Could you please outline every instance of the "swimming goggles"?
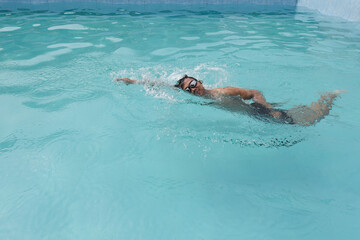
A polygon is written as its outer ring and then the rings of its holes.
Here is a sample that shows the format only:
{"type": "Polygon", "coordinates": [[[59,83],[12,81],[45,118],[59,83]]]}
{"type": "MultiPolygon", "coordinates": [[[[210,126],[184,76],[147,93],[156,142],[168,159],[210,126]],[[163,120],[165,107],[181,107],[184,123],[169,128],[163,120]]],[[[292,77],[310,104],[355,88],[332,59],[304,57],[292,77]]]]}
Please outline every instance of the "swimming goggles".
{"type": "Polygon", "coordinates": [[[188,87],[184,89],[185,91],[190,92],[190,88],[195,88],[197,84],[198,80],[195,80],[195,79],[191,81],[188,87]]]}

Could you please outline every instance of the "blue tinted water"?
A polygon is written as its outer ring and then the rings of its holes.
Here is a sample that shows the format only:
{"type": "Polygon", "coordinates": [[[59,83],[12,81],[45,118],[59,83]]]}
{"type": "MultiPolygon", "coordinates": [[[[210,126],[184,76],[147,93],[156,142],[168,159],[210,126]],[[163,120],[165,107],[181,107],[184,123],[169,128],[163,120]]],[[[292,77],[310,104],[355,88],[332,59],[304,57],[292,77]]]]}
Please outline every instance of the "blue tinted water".
{"type": "Polygon", "coordinates": [[[60,12],[42,11],[7,11],[3,6],[0,16],[0,239],[317,239],[360,239],[360,210],[359,113],[360,67],[360,25],[302,10],[253,11],[193,9],[183,6],[176,9],[147,9],[134,11],[122,6],[105,14],[89,9],[72,9],[60,12]],[[305,127],[264,122],[247,115],[229,112],[203,104],[205,100],[162,86],[117,84],[112,80],[117,76],[159,82],[173,83],[184,74],[188,74],[203,80],[207,87],[236,86],[261,90],[270,102],[280,102],[286,108],[301,104],[309,104],[318,98],[318,93],[338,89],[350,90],[336,104],[329,115],[315,126],[305,127]]]}

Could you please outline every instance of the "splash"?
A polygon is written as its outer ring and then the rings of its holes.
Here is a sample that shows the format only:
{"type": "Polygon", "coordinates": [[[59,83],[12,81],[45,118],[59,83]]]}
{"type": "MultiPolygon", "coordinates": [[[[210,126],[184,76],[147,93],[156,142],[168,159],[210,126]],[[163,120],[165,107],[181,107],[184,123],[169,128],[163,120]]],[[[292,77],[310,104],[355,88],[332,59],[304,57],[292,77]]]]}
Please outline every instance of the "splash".
{"type": "MultiPolygon", "coordinates": [[[[181,78],[186,74],[202,80],[206,88],[214,88],[222,86],[229,80],[229,74],[224,66],[207,63],[203,63],[192,68],[186,67],[177,67],[162,65],[158,65],[149,67],[129,68],[119,70],[116,72],[111,72],[110,75],[112,79],[124,77],[142,81],[145,83],[143,87],[146,94],[157,98],[166,100],[170,103],[182,103],[186,102],[188,103],[203,104],[203,100],[198,98],[194,100],[192,95],[181,94],[177,91],[173,91],[173,85],[181,78]]],[[[120,82],[120,87],[123,87],[120,82]]]]}
{"type": "Polygon", "coordinates": [[[110,74],[112,78],[119,77],[128,77],[128,78],[150,82],[166,83],[170,85],[174,85],[178,79],[182,78],[186,74],[194,77],[198,79],[203,81],[204,86],[208,88],[214,88],[222,86],[229,81],[230,73],[226,69],[226,65],[217,65],[209,63],[203,63],[193,67],[176,67],[163,65],[159,65],[147,67],[132,68],[122,69],[117,71],[110,74]]]}

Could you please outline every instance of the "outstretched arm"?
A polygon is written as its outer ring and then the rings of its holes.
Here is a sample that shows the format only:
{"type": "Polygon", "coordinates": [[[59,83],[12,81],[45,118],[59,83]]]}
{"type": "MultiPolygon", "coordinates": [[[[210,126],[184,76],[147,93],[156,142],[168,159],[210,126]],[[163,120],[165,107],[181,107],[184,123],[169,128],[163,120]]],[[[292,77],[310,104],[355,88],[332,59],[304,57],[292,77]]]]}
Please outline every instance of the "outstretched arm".
{"type": "Polygon", "coordinates": [[[115,81],[122,81],[127,84],[141,83],[143,83],[136,80],[134,80],[127,78],[116,78],[115,81]]]}
{"type": "Polygon", "coordinates": [[[116,78],[115,81],[121,81],[128,85],[129,84],[141,84],[153,86],[163,86],[172,87],[174,86],[165,82],[159,82],[144,80],[135,80],[127,78],[116,78]]]}
{"type": "Polygon", "coordinates": [[[226,87],[222,88],[219,88],[211,90],[217,95],[230,96],[239,96],[245,100],[249,100],[251,99],[255,102],[261,104],[266,107],[268,108],[272,108],[272,106],[267,102],[265,98],[260,91],[253,89],[246,89],[231,87],[226,87]]]}

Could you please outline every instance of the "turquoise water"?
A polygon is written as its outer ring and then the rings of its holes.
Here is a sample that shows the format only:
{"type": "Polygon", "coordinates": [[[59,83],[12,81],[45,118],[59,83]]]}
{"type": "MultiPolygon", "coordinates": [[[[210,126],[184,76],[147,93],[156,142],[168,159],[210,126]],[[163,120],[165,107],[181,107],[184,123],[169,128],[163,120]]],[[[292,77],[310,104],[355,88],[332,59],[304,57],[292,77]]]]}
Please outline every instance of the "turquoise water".
{"type": "Polygon", "coordinates": [[[9,11],[3,6],[0,11],[0,239],[287,239],[360,239],[360,165],[359,161],[360,103],[360,25],[336,18],[326,17],[304,9],[244,11],[237,9],[196,9],[184,6],[168,9],[132,9],[122,6],[105,13],[90,9],[74,8],[63,11],[9,11]],[[350,91],[338,99],[330,115],[314,126],[304,127],[265,122],[247,115],[229,112],[207,105],[206,100],[169,88],[152,84],[127,86],[113,81],[115,77],[126,77],[154,82],[175,83],[184,73],[201,79],[207,87],[236,86],[261,90],[270,102],[282,103],[284,108],[316,101],[319,93],[339,89],[350,91]]]}

